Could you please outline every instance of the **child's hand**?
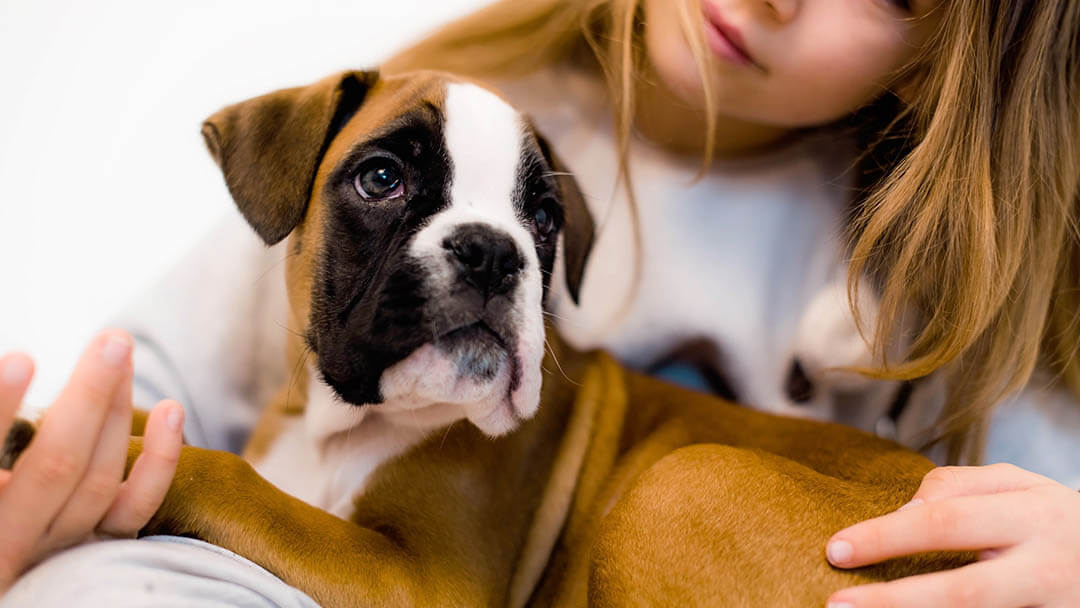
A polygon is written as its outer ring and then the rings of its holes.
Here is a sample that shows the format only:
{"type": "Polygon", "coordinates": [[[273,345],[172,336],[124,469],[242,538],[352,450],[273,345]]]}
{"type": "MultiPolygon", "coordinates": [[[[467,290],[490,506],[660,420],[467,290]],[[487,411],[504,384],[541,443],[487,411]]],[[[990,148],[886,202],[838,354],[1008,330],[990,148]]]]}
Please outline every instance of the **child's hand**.
{"type": "Polygon", "coordinates": [[[999,464],[982,467],[940,467],[927,475],[911,503],[896,512],[857,524],[838,533],[829,542],[827,553],[830,563],[845,568],[862,566],[905,555],[938,550],[980,550],[978,562],[953,570],[852,588],[835,593],[829,600],[829,607],[965,607],[1080,606],[1080,493],[1052,480],[1010,465],[999,464]]]}
{"type": "MultiPolygon", "coordinates": [[[[132,339],[121,331],[107,331],[96,337],[81,357],[66,387],[47,411],[32,440],[9,471],[0,471],[0,593],[7,589],[22,572],[51,552],[79,543],[96,533],[114,536],[134,536],[160,506],[174,474],[182,438],[183,409],[177,402],[163,401],[154,408],[147,421],[144,448],[126,481],[123,480],[131,426],[132,339]]],[[[11,354],[0,358],[0,437],[6,436],[32,377],[32,361],[23,354],[11,354]]]]}

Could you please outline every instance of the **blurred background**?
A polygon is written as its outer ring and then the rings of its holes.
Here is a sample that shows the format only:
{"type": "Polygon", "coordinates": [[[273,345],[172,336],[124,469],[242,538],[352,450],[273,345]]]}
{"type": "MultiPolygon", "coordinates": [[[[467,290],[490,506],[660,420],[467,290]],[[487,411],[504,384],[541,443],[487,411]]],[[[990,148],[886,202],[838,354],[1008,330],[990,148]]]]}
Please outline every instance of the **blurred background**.
{"type": "Polygon", "coordinates": [[[0,351],[25,350],[37,360],[37,375],[26,402],[42,406],[54,398],[90,337],[182,257],[227,214],[235,213],[219,173],[205,150],[198,130],[202,120],[224,105],[278,88],[305,84],[337,70],[373,66],[395,50],[441,24],[487,3],[483,0],[293,0],[196,0],[179,4],[138,0],[0,0],[0,351]]]}

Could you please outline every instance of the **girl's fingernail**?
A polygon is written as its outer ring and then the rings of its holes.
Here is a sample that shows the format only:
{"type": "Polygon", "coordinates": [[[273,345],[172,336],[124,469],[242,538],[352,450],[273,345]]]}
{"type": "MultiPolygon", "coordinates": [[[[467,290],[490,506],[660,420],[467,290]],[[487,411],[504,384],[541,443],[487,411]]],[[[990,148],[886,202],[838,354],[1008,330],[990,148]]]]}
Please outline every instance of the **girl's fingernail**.
{"type": "Polygon", "coordinates": [[[114,367],[119,367],[125,362],[132,349],[132,344],[130,339],[125,336],[119,335],[112,335],[107,338],[102,350],[102,356],[107,364],[114,367]]]}
{"type": "Polygon", "coordinates": [[[166,417],[166,424],[174,433],[181,429],[183,423],[184,411],[182,407],[178,406],[172,406],[166,417]]]}
{"type": "Polygon", "coordinates": [[[827,608],[855,608],[855,605],[849,602],[830,602],[827,604],[827,608]]]}
{"type": "Polygon", "coordinates": [[[7,362],[2,373],[2,380],[4,384],[11,386],[20,386],[28,380],[31,372],[31,365],[24,357],[15,357],[7,362]]]}
{"type": "Polygon", "coordinates": [[[852,558],[853,552],[853,547],[850,542],[843,540],[830,542],[827,548],[827,556],[830,562],[837,564],[848,562],[852,558]]]}
{"type": "Polygon", "coordinates": [[[923,499],[915,498],[910,501],[898,509],[898,511],[902,511],[915,506],[923,504],[923,499]]]}

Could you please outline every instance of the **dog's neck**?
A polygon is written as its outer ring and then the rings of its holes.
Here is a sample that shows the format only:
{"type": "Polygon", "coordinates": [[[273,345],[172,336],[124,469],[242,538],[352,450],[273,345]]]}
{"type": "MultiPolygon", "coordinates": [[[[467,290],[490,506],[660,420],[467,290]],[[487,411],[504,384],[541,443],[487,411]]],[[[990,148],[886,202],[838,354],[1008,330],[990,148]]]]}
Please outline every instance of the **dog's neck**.
{"type": "Polygon", "coordinates": [[[310,366],[307,372],[306,402],[301,416],[287,419],[270,449],[253,463],[260,474],[283,491],[343,518],[348,518],[353,511],[355,498],[363,494],[370,476],[378,467],[404,453],[421,442],[432,432],[464,417],[460,406],[434,403],[417,409],[384,411],[380,406],[357,406],[344,403],[310,366]]]}
{"type": "Polygon", "coordinates": [[[395,437],[397,441],[411,444],[437,429],[443,428],[467,416],[459,404],[431,402],[418,403],[405,397],[375,405],[355,405],[344,402],[320,377],[316,371],[308,368],[307,397],[304,413],[304,426],[306,434],[315,445],[328,449],[337,442],[346,440],[352,443],[381,442],[390,437],[395,437]]]}

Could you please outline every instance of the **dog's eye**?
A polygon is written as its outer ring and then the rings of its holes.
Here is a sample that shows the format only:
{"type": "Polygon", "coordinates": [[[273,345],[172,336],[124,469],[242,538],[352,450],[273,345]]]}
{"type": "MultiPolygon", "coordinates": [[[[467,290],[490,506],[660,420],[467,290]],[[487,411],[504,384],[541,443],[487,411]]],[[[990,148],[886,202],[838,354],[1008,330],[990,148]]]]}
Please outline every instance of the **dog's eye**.
{"type": "Polygon", "coordinates": [[[401,169],[393,160],[385,158],[373,158],[362,164],[354,179],[354,189],[364,198],[370,200],[376,200],[392,198],[401,195],[404,189],[401,169]]]}
{"type": "Polygon", "coordinates": [[[550,199],[544,199],[544,201],[537,207],[533,218],[534,226],[538,239],[542,242],[546,242],[558,227],[557,212],[555,208],[555,203],[550,199]]]}

